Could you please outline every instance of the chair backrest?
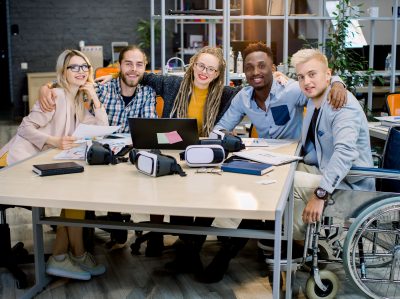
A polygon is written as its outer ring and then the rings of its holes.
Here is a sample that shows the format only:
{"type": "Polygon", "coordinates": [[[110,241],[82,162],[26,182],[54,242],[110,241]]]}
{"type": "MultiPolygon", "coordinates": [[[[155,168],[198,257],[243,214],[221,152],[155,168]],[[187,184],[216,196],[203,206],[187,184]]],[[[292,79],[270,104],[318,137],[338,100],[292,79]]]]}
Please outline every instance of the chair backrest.
{"type": "Polygon", "coordinates": [[[400,93],[389,93],[386,97],[386,104],[388,112],[390,116],[400,116],[400,93]]]}
{"type": "Polygon", "coordinates": [[[251,124],[250,129],[249,137],[252,138],[258,138],[258,133],[255,126],[253,125],[255,124],[251,124]]]}
{"type": "MultiPolygon", "coordinates": [[[[384,150],[383,154],[382,163],[382,168],[400,170],[400,126],[393,126],[389,131],[384,150]]],[[[400,181],[383,179],[381,183],[381,187],[382,191],[389,192],[396,192],[400,193],[400,181]]]]}
{"type": "Polygon", "coordinates": [[[107,75],[112,74],[118,73],[119,71],[119,67],[99,67],[101,68],[97,68],[95,72],[95,78],[96,78],[107,75]]]}
{"type": "Polygon", "coordinates": [[[157,96],[156,99],[156,111],[159,118],[161,118],[163,113],[164,105],[164,101],[162,97],[161,96],[157,96]]]}

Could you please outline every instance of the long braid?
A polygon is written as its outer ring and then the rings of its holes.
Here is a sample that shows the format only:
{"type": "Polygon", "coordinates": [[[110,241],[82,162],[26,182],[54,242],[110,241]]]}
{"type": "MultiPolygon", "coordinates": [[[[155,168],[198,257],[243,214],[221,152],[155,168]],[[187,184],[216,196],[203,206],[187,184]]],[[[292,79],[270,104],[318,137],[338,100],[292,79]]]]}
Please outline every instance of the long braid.
{"type": "Polygon", "coordinates": [[[176,117],[181,118],[186,118],[190,99],[193,91],[194,72],[193,70],[194,64],[202,53],[207,53],[213,55],[219,59],[219,76],[211,82],[208,89],[208,93],[206,101],[206,106],[204,110],[202,136],[208,136],[214,126],[216,118],[220,109],[221,98],[224,86],[223,82],[225,73],[226,64],[223,58],[223,54],[221,48],[209,47],[205,47],[191,57],[189,66],[185,74],[173,106],[170,117],[173,117],[176,113],[176,117]]]}

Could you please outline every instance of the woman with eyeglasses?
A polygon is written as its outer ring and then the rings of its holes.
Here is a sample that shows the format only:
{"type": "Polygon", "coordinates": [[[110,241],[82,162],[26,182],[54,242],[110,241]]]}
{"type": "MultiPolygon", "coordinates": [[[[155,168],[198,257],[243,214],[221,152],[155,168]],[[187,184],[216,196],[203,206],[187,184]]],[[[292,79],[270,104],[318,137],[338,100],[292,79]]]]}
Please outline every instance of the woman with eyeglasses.
{"type": "MultiPolygon", "coordinates": [[[[50,148],[69,149],[74,148],[76,138],[72,135],[76,127],[81,123],[97,125],[108,125],[107,115],[96,94],[93,81],[93,70],[88,59],[82,52],[75,50],[66,50],[58,56],[56,67],[57,81],[59,86],[56,90],[58,102],[55,109],[51,112],[43,112],[37,101],[28,116],[23,119],[15,135],[5,147],[0,150],[0,158],[7,153],[7,164],[9,165],[50,148]],[[94,115],[88,111],[88,106],[93,110],[94,115]]],[[[84,249],[81,227],[70,227],[58,226],[52,255],[49,259],[46,266],[46,273],[53,275],[75,279],[88,280],[94,275],[99,275],[105,273],[105,267],[96,263],[93,256],[84,249]]],[[[62,210],[62,216],[66,218],[83,219],[86,211],[76,210],[62,210]]]]}

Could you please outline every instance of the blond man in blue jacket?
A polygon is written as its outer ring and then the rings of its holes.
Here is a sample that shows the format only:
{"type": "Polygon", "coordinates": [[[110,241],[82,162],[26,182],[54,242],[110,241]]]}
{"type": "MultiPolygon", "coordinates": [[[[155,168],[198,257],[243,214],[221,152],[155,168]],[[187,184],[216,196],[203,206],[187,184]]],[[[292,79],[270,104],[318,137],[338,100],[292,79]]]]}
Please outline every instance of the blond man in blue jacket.
{"type": "Polygon", "coordinates": [[[294,190],[295,209],[294,214],[294,239],[304,239],[305,224],[320,221],[326,200],[332,194],[345,196],[345,190],[362,190],[367,191],[375,189],[374,179],[358,177],[350,179],[345,177],[352,166],[373,167],[367,119],[360,104],[351,92],[347,93],[348,103],[339,110],[333,109],[327,102],[327,95],[330,89],[331,70],[329,68],[326,56],[316,49],[303,49],[294,54],[291,61],[296,70],[298,81],[303,92],[309,99],[307,106],[307,113],[303,121],[302,136],[302,142],[304,153],[304,163],[300,163],[295,175],[294,190]]]}

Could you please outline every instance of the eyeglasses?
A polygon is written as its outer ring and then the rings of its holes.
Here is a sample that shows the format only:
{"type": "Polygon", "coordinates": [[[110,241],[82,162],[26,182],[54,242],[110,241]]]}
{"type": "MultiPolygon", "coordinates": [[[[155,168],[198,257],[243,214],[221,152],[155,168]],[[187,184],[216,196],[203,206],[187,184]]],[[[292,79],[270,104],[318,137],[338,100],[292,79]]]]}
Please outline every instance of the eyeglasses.
{"type": "Polygon", "coordinates": [[[205,69],[207,74],[213,74],[217,72],[217,71],[218,70],[213,67],[207,67],[202,63],[195,63],[196,68],[201,72],[205,69]]]}
{"type": "Polygon", "coordinates": [[[195,173],[209,173],[213,174],[222,175],[223,171],[221,169],[217,168],[198,168],[195,173]]]}
{"type": "Polygon", "coordinates": [[[89,70],[91,66],[87,64],[80,65],[74,64],[67,67],[67,69],[69,69],[73,72],[79,72],[81,70],[84,72],[90,71],[89,70]]]}

